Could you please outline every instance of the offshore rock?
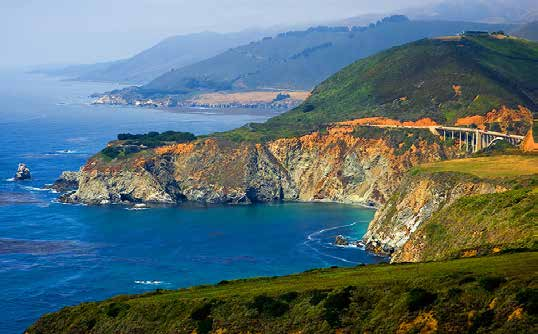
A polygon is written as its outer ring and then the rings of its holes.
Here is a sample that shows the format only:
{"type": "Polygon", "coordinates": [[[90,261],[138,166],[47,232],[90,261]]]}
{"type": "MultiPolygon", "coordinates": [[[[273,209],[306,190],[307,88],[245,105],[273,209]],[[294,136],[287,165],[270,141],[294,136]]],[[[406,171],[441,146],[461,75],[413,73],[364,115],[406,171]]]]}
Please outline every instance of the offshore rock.
{"type": "Polygon", "coordinates": [[[19,163],[17,171],[14,177],[14,179],[19,181],[22,180],[27,180],[31,179],[31,175],[30,170],[24,163],[19,163]]]}
{"type": "Polygon", "coordinates": [[[340,246],[348,246],[350,244],[348,240],[343,236],[341,235],[337,235],[339,236],[336,236],[334,244],[340,246]]]}

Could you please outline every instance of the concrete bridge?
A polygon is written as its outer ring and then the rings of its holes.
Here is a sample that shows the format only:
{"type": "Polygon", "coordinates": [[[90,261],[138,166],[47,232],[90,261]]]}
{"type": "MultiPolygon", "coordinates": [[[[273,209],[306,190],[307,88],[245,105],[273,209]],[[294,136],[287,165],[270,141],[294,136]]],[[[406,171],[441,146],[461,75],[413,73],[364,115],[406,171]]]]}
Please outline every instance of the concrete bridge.
{"type": "Polygon", "coordinates": [[[459,146],[459,148],[474,153],[486,148],[499,141],[506,141],[515,146],[520,145],[526,137],[518,135],[514,135],[497,132],[461,127],[437,126],[409,126],[387,125],[362,125],[365,126],[388,128],[401,128],[424,129],[429,129],[434,134],[443,137],[444,140],[451,139],[455,141],[459,146]]]}
{"type": "Polygon", "coordinates": [[[465,151],[477,152],[490,146],[498,141],[506,141],[515,146],[520,144],[524,141],[524,136],[506,134],[498,132],[474,129],[458,127],[452,127],[439,126],[435,127],[431,127],[431,131],[435,133],[436,132],[446,140],[448,138],[456,140],[461,150],[465,147],[465,151]]]}

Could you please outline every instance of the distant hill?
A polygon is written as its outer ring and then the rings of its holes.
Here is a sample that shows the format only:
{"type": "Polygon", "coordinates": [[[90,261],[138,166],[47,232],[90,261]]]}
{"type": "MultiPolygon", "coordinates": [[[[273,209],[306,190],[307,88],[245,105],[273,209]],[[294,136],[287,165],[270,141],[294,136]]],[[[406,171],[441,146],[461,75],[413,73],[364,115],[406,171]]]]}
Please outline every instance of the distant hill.
{"type": "Polygon", "coordinates": [[[527,39],[529,40],[538,41],[538,21],[536,21],[524,25],[516,29],[511,33],[515,36],[527,39]]]}
{"type": "Polygon", "coordinates": [[[274,33],[274,30],[252,30],[234,33],[228,33],[224,34],[212,32],[205,32],[186,35],[174,36],[166,39],[154,46],[130,58],[116,61],[94,64],[70,66],[58,69],[41,71],[48,74],[62,76],[77,80],[86,81],[114,82],[138,84],[144,84],[168,71],[186,66],[216,55],[227,50],[274,33]]]}
{"type": "Polygon", "coordinates": [[[414,19],[441,20],[468,21],[490,23],[517,23],[530,22],[538,19],[538,2],[534,0],[519,0],[515,1],[497,0],[448,0],[437,3],[430,4],[401,11],[404,14],[414,19]]]}
{"type": "Polygon", "coordinates": [[[485,114],[493,109],[504,105],[515,109],[520,105],[537,112],[538,105],[538,43],[516,38],[506,38],[486,35],[482,36],[448,37],[440,39],[425,39],[388,50],[354,63],[332,76],[314,89],[311,96],[302,106],[273,118],[262,124],[251,124],[221,135],[238,140],[245,139],[260,140],[300,135],[324,128],[327,124],[338,121],[373,116],[384,116],[401,120],[416,120],[427,116],[441,123],[450,124],[460,117],[485,114]]]}
{"type": "Polygon", "coordinates": [[[384,49],[426,37],[454,34],[467,30],[491,30],[506,29],[507,25],[492,25],[477,23],[429,21],[411,21],[403,16],[392,16],[365,27],[319,27],[301,31],[292,31],[280,34],[273,38],[268,38],[229,50],[209,59],[166,73],[139,89],[137,93],[148,96],[167,94],[185,94],[196,91],[283,89],[310,90],[317,84],[342,68],[359,59],[371,55],[384,49]]]}

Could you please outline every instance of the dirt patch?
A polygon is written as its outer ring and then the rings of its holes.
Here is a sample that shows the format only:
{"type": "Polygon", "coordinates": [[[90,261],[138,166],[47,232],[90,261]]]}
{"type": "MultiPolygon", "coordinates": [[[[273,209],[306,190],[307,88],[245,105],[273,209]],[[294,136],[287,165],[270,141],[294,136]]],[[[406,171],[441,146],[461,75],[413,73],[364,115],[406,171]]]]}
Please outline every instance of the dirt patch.
{"type": "Polygon", "coordinates": [[[276,100],[279,95],[283,98],[289,95],[286,99],[301,101],[305,100],[310,96],[310,92],[304,91],[273,91],[269,92],[265,91],[252,91],[250,92],[228,93],[211,93],[199,95],[188,101],[193,103],[207,105],[236,104],[264,104],[271,103],[276,100]]]}

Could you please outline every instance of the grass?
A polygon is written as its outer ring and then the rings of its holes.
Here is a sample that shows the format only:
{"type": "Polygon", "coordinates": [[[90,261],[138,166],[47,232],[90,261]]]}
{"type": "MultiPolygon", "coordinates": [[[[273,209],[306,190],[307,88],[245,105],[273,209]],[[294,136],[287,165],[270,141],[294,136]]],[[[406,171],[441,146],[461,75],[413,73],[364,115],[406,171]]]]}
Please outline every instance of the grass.
{"type": "Polygon", "coordinates": [[[137,296],[119,296],[103,302],[86,303],[46,315],[28,329],[28,333],[192,333],[205,333],[226,330],[231,333],[244,332],[288,333],[300,331],[304,333],[333,333],[338,329],[348,332],[419,332],[432,326],[441,332],[531,332],[536,324],[536,299],[538,295],[538,253],[528,252],[442,262],[394,265],[376,265],[346,268],[312,270],[301,274],[272,278],[259,278],[225,282],[212,286],[202,286],[174,291],[160,291],[137,296]]]}
{"type": "Polygon", "coordinates": [[[532,190],[537,188],[538,178],[526,180],[530,184],[526,187],[520,187],[500,193],[479,195],[460,198],[450,205],[443,208],[419,226],[408,242],[414,245],[420,245],[421,249],[418,261],[434,261],[471,255],[489,254],[512,249],[538,249],[538,192],[532,190]]]}
{"type": "Polygon", "coordinates": [[[485,157],[470,158],[444,161],[426,164],[417,167],[418,171],[435,172],[458,172],[470,174],[483,178],[495,178],[516,177],[524,175],[538,174],[538,155],[530,155],[501,155],[485,157]]]}

